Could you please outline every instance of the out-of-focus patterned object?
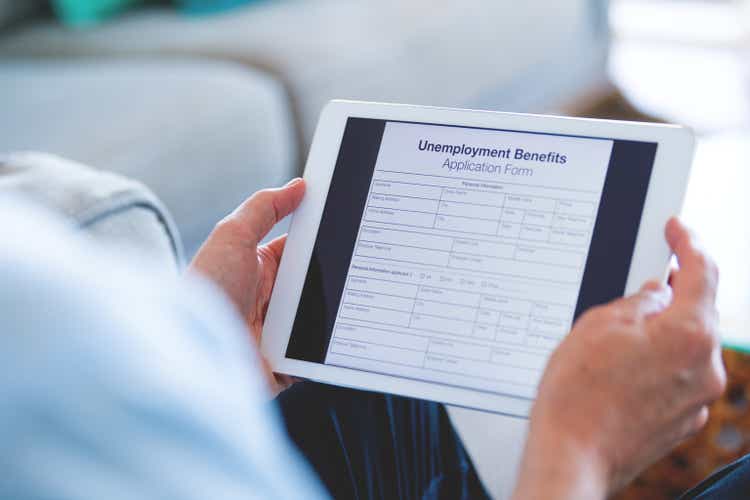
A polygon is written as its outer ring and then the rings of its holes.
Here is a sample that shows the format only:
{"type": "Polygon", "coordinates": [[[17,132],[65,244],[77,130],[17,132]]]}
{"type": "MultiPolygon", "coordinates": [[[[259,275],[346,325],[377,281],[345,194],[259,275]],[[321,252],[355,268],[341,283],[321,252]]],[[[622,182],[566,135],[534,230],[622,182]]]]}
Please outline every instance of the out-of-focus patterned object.
{"type": "Polygon", "coordinates": [[[724,348],[723,355],[728,375],[727,389],[723,397],[711,406],[708,424],[700,433],[682,444],[666,457],[647,469],[623,491],[614,497],[617,500],[663,500],[676,498],[686,490],[700,482],[718,468],[731,462],[750,452],[750,355],[724,348]]]}

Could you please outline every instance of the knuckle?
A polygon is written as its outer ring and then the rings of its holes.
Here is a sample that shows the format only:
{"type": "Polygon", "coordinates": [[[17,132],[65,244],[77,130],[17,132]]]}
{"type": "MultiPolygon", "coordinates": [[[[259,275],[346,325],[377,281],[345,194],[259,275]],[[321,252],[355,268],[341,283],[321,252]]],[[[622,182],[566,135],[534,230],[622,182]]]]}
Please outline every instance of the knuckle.
{"type": "Polygon", "coordinates": [[[700,432],[706,424],[708,420],[708,408],[702,407],[700,411],[691,419],[687,428],[685,437],[690,437],[694,436],[700,432]]]}
{"type": "Polygon", "coordinates": [[[694,257],[696,266],[703,270],[705,270],[709,267],[710,263],[710,259],[705,253],[700,251],[696,251],[694,257]]]}
{"type": "Polygon", "coordinates": [[[706,385],[706,394],[710,401],[718,400],[723,394],[726,388],[727,382],[727,378],[725,370],[722,367],[717,369],[712,369],[711,372],[712,372],[706,385]]]}
{"type": "Polygon", "coordinates": [[[272,197],[272,193],[270,189],[263,189],[254,193],[250,198],[250,200],[261,204],[267,204],[272,197]]]}
{"type": "Polygon", "coordinates": [[[583,315],[582,320],[589,324],[600,325],[604,323],[608,322],[611,316],[610,308],[603,306],[595,306],[590,309],[583,315]]]}
{"type": "Polygon", "coordinates": [[[708,254],[701,252],[697,253],[695,258],[696,264],[700,270],[704,282],[703,284],[707,287],[715,288],[718,282],[719,276],[719,269],[716,263],[708,254]]]}
{"type": "Polygon", "coordinates": [[[214,228],[214,233],[233,233],[238,229],[240,225],[238,219],[234,213],[232,213],[220,219],[215,225],[214,228]]]}
{"type": "Polygon", "coordinates": [[[712,353],[717,346],[718,340],[712,329],[706,320],[699,316],[687,318],[680,322],[676,329],[678,334],[683,340],[688,357],[691,361],[707,359],[712,353]]]}

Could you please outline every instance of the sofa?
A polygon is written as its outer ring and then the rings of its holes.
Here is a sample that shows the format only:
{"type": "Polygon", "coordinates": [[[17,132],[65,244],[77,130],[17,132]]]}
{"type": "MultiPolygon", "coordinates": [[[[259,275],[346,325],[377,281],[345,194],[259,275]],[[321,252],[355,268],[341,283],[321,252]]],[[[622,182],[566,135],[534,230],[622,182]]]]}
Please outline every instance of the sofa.
{"type": "MultiPolygon", "coordinates": [[[[514,111],[557,112],[606,82],[608,39],[605,0],[466,0],[458,3],[441,0],[266,0],[210,17],[190,18],[168,6],[142,7],[89,30],[67,30],[47,15],[33,12],[0,30],[0,152],[43,151],[117,174],[123,183],[135,182],[147,202],[118,212],[120,220],[95,225],[97,238],[119,243],[142,238],[166,260],[192,255],[218,220],[252,192],[300,174],[319,111],[330,98],[345,98],[514,111]]],[[[502,499],[509,494],[526,430],[526,421],[453,408],[452,417],[489,490],[502,499]]],[[[91,169],[55,157],[12,154],[12,159],[24,168],[39,162],[45,167],[37,170],[49,189],[64,185],[58,192],[98,201],[91,169]],[[63,183],[73,175],[79,182],[75,189],[63,183]]],[[[36,196],[51,200],[29,175],[23,185],[36,196]]],[[[19,183],[6,182],[0,189],[19,189],[19,183]]],[[[0,18],[4,8],[17,0],[0,0],[0,18]]],[[[70,200],[51,199],[65,206],[70,200]]]]}
{"type": "MultiPolygon", "coordinates": [[[[462,1],[404,0],[267,0],[208,17],[187,17],[166,4],[135,9],[97,27],[76,30],[63,27],[50,16],[36,13],[0,30],[0,151],[37,150],[53,153],[143,181],[165,202],[182,234],[188,256],[192,254],[219,217],[256,189],[280,183],[299,172],[321,107],[332,97],[520,111],[555,111],[606,79],[607,30],[605,0],[462,1]]],[[[1,4],[19,4],[14,0],[0,0],[1,4]]]]}

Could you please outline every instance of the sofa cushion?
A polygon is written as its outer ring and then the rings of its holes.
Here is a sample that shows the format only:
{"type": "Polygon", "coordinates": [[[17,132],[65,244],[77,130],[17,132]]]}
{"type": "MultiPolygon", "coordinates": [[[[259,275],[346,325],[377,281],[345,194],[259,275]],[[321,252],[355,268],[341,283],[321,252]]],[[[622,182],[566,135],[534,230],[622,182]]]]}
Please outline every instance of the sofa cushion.
{"type": "Polygon", "coordinates": [[[322,106],[331,98],[342,98],[521,111],[547,111],[566,102],[606,77],[607,25],[596,6],[605,6],[606,0],[478,0],[448,1],[422,0],[330,0],[286,1],[264,1],[196,21],[172,9],[140,9],[90,32],[70,33],[49,23],[39,23],[0,41],[0,55],[64,55],[201,54],[236,60],[272,71],[285,82],[292,94],[305,136],[309,141],[322,106]]]}
{"type": "Polygon", "coordinates": [[[188,255],[193,253],[218,221],[257,189],[282,184],[297,173],[297,153],[295,135],[286,96],[278,82],[265,74],[228,63],[183,59],[106,61],[86,60],[19,62],[0,63],[0,95],[13,95],[12,99],[5,100],[0,118],[0,151],[37,150],[53,153],[97,168],[116,172],[141,181],[155,192],[172,213],[183,236],[188,255]]]}

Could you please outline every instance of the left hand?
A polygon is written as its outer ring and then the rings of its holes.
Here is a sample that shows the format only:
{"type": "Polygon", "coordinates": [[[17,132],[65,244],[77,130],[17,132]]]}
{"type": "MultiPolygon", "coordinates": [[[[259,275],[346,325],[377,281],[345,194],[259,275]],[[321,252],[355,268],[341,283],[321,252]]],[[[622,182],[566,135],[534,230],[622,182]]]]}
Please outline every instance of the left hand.
{"type": "MultiPolygon", "coordinates": [[[[207,277],[219,285],[238,309],[245,320],[255,344],[259,348],[262,328],[286,239],[286,235],[277,238],[265,245],[258,245],[278,222],[297,208],[305,192],[305,182],[297,177],[281,188],[261,190],[255,193],[218,224],[201,247],[188,268],[207,277]]],[[[293,383],[290,377],[274,374],[264,358],[263,369],[274,396],[293,383]]]]}

